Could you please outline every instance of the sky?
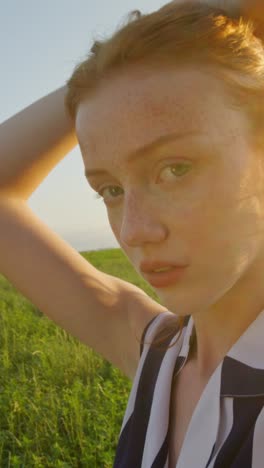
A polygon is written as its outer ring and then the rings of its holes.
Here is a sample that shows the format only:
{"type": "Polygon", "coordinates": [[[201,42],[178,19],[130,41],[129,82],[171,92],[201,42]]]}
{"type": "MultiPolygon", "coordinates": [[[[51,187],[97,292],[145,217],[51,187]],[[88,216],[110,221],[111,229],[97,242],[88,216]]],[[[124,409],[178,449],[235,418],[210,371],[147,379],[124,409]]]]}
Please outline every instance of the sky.
{"type": "MultiPolygon", "coordinates": [[[[65,84],[75,66],[85,58],[95,39],[111,35],[131,10],[138,9],[143,13],[152,12],[168,2],[157,0],[95,0],[33,0],[3,0],[1,4],[0,27],[1,83],[0,90],[0,122],[3,122],[34,102],[65,84]]],[[[62,238],[78,251],[103,249],[103,248],[119,247],[109,226],[105,206],[102,200],[97,199],[85,180],[83,163],[79,146],[75,147],[48,175],[28,200],[28,204],[35,214],[62,238]]]]}

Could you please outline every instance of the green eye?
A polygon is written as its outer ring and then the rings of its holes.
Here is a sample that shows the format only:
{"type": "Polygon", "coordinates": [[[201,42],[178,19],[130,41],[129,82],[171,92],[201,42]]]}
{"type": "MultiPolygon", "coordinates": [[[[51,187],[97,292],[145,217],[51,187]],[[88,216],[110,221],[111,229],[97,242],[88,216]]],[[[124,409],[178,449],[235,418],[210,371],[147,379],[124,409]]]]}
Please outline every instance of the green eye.
{"type": "Polygon", "coordinates": [[[111,202],[112,200],[117,198],[118,197],[123,194],[123,190],[121,187],[117,186],[108,186],[103,188],[102,188],[98,194],[95,196],[98,198],[102,198],[105,203],[111,202]]]}
{"type": "Polygon", "coordinates": [[[120,195],[122,193],[122,189],[120,187],[116,186],[112,186],[108,187],[107,186],[104,190],[103,188],[103,192],[107,192],[108,190],[108,194],[109,193],[111,197],[115,197],[120,195]]]}
{"type": "Polygon", "coordinates": [[[161,170],[159,178],[169,182],[171,181],[175,181],[175,178],[179,178],[183,176],[189,170],[190,166],[190,164],[180,162],[182,163],[179,163],[167,166],[161,170]]]}

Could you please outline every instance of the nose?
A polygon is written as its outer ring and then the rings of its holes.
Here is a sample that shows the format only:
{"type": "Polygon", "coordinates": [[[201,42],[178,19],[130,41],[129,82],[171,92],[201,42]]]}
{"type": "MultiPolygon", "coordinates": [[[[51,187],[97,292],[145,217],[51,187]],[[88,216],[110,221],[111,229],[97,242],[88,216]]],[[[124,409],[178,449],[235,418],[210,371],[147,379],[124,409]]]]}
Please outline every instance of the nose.
{"type": "Polygon", "coordinates": [[[168,234],[168,230],[164,223],[160,220],[161,214],[159,207],[152,202],[152,203],[143,195],[132,193],[127,195],[124,201],[120,234],[120,242],[131,247],[140,246],[149,243],[159,243],[167,239],[168,234]]]}

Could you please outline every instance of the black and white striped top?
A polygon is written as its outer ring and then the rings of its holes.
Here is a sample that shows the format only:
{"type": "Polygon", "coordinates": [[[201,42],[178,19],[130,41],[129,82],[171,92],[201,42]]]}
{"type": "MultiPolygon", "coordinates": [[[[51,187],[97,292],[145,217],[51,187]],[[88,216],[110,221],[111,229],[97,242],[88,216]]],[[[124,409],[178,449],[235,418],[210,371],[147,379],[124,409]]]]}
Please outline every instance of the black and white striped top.
{"type": "MultiPolygon", "coordinates": [[[[175,468],[264,468],[264,309],[233,346],[212,374],[197,404],[188,427],[178,460],[175,468]]],[[[169,421],[171,388],[173,373],[179,373],[186,361],[189,350],[190,337],[194,328],[192,316],[186,316],[182,334],[176,345],[169,349],[161,350],[144,344],[128,402],[121,430],[114,464],[114,468],[168,468],[169,421]]],[[[163,312],[151,320],[143,332],[147,343],[152,341],[170,312],[163,312]]],[[[179,332],[174,337],[169,337],[167,343],[173,344],[179,332]]]]}

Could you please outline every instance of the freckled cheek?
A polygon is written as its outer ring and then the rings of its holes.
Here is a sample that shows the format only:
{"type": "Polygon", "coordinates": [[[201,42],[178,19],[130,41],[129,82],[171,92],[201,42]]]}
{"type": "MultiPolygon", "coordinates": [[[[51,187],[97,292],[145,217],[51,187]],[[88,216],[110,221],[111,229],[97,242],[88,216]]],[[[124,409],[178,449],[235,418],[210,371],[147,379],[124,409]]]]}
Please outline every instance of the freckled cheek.
{"type": "Polygon", "coordinates": [[[197,237],[201,236],[205,229],[203,221],[203,213],[201,209],[187,207],[180,209],[176,209],[168,218],[168,223],[171,233],[180,234],[178,235],[187,241],[197,241],[197,237]]]}
{"type": "Polygon", "coordinates": [[[179,208],[169,215],[169,228],[172,236],[174,235],[186,243],[190,249],[195,251],[205,247],[206,248],[215,243],[219,235],[219,231],[220,227],[223,223],[218,214],[217,211],[211,209],[209,205],[205,203],[196,203],[195,205],[179,208]]]}
{"type": "Polygon", "coordinates": [[[240,230],[243,230],[243,220],[235,215],[234,210],[228,205],[224,207],[217,203],[213,203],[209,200],[194,209],[185,210],[185,214],[182,229],[181,236],[186,239],[191,254],[195,257],[200,258],[202,253],[207,258],[214,256],[223,255],[223,252],[232,251],[235,239],[238,239],[240,230]]]}
{"type": "Polygon", "coordinates": [[[110,217],[109,215],[109,220],[110,226],[115,237],[121,248],[132,262],[133,262],[133,259],[131,255],[133,248],[128,247],[125,243],[122,242],[120,235],[122,223],[122,218],[120,217],[115,216],[110,217]]]}
{"type": "Polygon", "coordinates": [[[120,237],[120,232],[122,221],[120,216],[114,215],[112,213],[112,215],[108,213],[108,215],[109,223],[113,233],[117,239],[118,241],[120,237]]]}

